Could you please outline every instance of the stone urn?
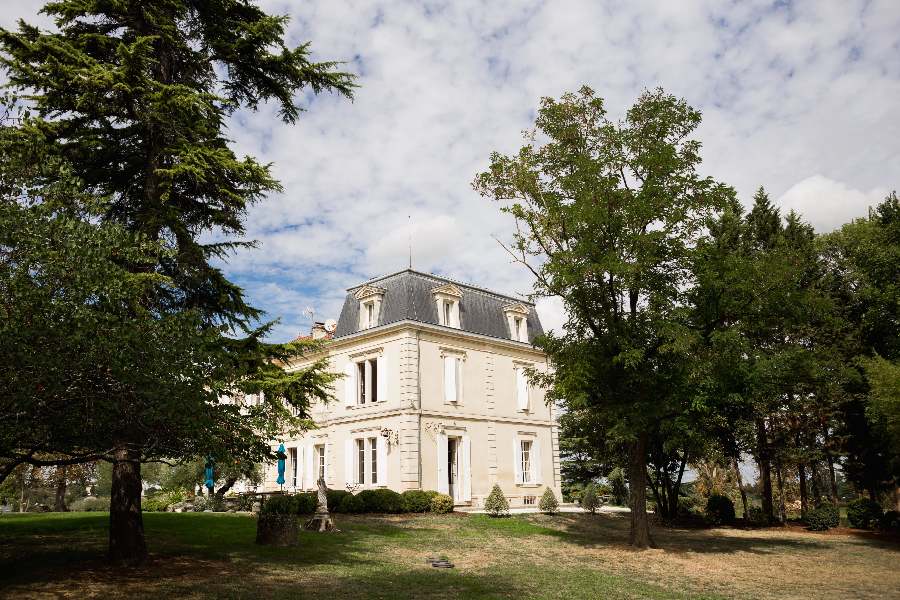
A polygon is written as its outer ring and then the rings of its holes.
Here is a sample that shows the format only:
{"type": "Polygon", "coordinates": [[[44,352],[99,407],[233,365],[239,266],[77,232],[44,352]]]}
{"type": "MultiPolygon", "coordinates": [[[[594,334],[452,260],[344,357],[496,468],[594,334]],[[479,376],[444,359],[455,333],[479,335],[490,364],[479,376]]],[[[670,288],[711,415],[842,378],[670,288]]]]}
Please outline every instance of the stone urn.
{"type": "Polygon", "coordinates": [[[283,514],[258,514],[256,543],[261,545],[284,546],[294,546],[298,544],[298,536],[299,528],[297,515],[283,514]]]}

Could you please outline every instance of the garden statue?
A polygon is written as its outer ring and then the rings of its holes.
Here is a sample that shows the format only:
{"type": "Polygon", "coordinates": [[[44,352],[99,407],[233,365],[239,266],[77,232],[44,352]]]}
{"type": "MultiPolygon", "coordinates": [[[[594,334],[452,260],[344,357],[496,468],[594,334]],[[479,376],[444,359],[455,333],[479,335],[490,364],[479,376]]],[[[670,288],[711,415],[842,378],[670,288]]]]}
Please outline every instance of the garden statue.
{"type": "Polygon", "coordinates": [[[316,510],[314,516],[305,524],[304,529],[314,531],[324,532],[325,531],[338,531],[333,522],[328,511],[327,498],[327,490],[324,478],[319,478],[317,482],[318,487],[317,504],[316,510]]]}

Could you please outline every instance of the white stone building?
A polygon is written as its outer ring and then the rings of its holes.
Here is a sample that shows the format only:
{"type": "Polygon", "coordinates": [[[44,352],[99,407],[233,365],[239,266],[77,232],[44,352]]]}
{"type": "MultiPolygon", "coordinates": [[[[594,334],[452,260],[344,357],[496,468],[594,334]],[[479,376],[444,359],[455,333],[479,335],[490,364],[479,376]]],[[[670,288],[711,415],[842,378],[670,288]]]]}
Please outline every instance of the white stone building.
{"type": "MultiPolygon", "coordinates": [[[[530,343],[543,330],[532,303],[409,269],[372,280],[349,290],[339,320],[332,325],[326,352],[332,368],[346,376],[336,385],[337,402],[314,406],[312,415],[318,427],[298,439],[273,440],[273,444],[284,443],[288,453],[285,491],[313,489],[317,476],[324,476],[329,488],[357,490],[384,487],[400,492],[411,489],[437,490],[451,495],[459,505],[480,506],[495,482],[500,484],[512,507],[536,503],[547,486],[560,497],[558,438],[553,411],[545,404],[543,391],[528,385],[525,368],[547,369],[546,357],[530,343]]],[[[275,465],[267,466],[263,491],[277,490],[275,465]]],[[[319,323],[313,333],[320,337],[325,334],[319,323]]]]}

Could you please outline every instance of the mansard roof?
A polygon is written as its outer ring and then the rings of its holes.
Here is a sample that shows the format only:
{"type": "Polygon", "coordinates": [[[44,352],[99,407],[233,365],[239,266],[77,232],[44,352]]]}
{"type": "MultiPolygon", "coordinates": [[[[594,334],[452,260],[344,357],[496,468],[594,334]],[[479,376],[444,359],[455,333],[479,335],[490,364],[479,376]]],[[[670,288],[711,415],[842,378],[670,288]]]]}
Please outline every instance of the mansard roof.
{"type": "Polygon", "coordinates": [[[384,291],[378,322],[379,326],[407,320],[439,325],[437,310],[434,293],[446,294],[450,291],[458,290],[460,294],[459,307],[460,330],[502,339],[511,339],[506,313],[510,306],[519,305],[527,310],[529,342],[544,332],[533,304],[520,298],[496,293],[485,289],[440,277],[409,269],[370,280],[349,289],[333,337],[340,338],[359,332],[359,301],[356,294],[363,288],[377,288],[384,291]]]}

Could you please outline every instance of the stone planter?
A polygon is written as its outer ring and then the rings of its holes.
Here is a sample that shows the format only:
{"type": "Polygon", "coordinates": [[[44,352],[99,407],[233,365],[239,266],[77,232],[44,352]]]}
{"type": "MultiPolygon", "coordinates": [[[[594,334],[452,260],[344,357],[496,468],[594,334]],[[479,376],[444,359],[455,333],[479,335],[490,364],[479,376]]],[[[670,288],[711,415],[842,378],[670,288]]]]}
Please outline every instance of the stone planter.
{"type": "Polygon", "coordinates": [[[256,544],[279,546],[294,546],[298,544],[298,519],[296,515],[273,514],[259,514],[257,524],[257,533],[256,544]]]}

